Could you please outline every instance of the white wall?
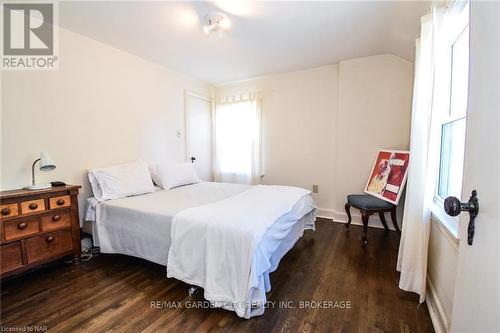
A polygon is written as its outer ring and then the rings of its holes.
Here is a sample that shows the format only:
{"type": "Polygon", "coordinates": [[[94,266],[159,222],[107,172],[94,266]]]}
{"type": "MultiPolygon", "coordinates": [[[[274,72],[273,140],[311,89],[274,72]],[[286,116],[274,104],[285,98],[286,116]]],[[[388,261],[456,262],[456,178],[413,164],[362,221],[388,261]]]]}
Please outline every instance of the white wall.
{"type": "MultiPolygon", "coordinates": [[[[413,64],[392,55],[381,55],[344,61],[339,64],[302,71],[253,79],[214,87],[217,98],[239,93],[263,91],[263,158],[264,184],[286,184],[310,188],[314,184],[319,184],[319,193],[314,196],[322,215],[339,220],[346,220],[344,205],[347,194],[362,192],[378,150],[383,148],[408,149],[413,71],[413,64]]],[[[355,222],[359,222],[359,215],[355,213],[355,222]]],[[[373,216],[374,225],[379,220],[373,216]]]]}
{"type": "Polygon", "coordinates": [[[263,182],[267,184],[279,184],[299,186],[309,188],[314,184],[320,184],[320,194],[315,197],[318,205],[322,207],[331,207],[334,194],[334,155],[332,151],[336,138],[333,134],[334,123],[338,105],[338,64],[309,70],[266,77],[218,87],[215,89],[216,97],[243,92],[263,91],[262,106],[262,164],[264,176],[263,182]]]}
{"type": "MultiPolygon", "coordinates": [[[[392,55],[382,55],[344,61],[340,63],[339,114],[337,120],[336,134],[339,138],[336,153],[336,173],[338,177],[336,184],[336,195],[334,208],[336,216],[344,216],[342,208],[345,203],[346,195],[357,192],[362,193],[378,151],[384,149],[408,150],[409,146],[409,138],[411,118],[411,103],[413,84],[413,64],[392,55]]],[[[398,218],[401,224],[403,203],[401,201],[398,218]]]]}
{"type": "Polygon", "coordinates": [[[435,311],[435,324],[439,325],[442,331],[447,332],[450,327],[452,315],[455,286],[455,281],[457,269],[458,251],[458,240],[438,221],[433,218],[431,225],[428,255],[427,280],[428,284],[427,299],[431,304],[429,311],[435,311]]]}
{"type": "Polygon", "coordinates": [[[184,90],[187,89],[210,95],[210,86],[137,57],[67,30],[60,29],[60,68],[56,71],[2,71],[1,104],[1,189],[19,188],[30,183],[31,164],[42,150],[49,152],[58,167],[52,172],[37,172],[37,182],[61,180],[71,184],[82,184],[83,188],[80,203],[91,193],[85,172],[87,168],[105,166],[139,159],[152,160],[167,159],[178,161],[184,160],[184,90]],[[182,138],[176,136],[176,130],[181,130],[182,138]]]}

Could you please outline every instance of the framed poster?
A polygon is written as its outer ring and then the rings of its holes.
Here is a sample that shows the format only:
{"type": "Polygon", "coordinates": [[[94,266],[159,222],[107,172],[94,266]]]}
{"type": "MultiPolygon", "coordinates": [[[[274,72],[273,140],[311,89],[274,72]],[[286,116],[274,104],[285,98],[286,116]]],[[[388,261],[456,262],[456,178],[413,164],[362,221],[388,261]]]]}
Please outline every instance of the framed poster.
{"type": "Polygon", "coordinates": [[[409,151],[385,150],[381,150],[378,154],[367,183],[364,192],[391,203],[397,205],[403,190],[406,181],[409,162],[409,151]]]}

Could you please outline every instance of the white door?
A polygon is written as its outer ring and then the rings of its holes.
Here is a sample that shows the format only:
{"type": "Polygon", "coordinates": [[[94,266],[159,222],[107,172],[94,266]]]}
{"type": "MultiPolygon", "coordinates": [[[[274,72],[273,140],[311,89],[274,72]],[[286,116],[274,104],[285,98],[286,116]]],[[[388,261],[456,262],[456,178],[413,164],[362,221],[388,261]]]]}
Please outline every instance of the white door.
{"type": "Polygon", "coordinates": [[[212,103],[210,99],[190,92],[186,92],[186,152],[188,161],[193,161],[199,177],[205,181],[213,181],[212,162],[212,103]]]}
{"type": "Polygon", "coordinates": [[[467,228],[469,221],[469,214],[463,211],[460,216],[460,239],[459,254],[451,328],[452,332],[500,332],[500,153],[500,2],[492,2],[470,1],[470,56],[469,97],[462,202],[467,202],[473,189],[477,190],[479,202],[479,213],[475,222],[475,233],[472,246],[467,244],[467,228]]]}

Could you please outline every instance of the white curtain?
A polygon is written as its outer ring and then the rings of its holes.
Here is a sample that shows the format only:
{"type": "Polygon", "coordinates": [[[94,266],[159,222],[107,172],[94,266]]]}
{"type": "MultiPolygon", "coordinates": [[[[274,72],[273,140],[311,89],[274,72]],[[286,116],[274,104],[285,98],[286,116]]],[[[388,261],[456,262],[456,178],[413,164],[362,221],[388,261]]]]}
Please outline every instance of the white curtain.
{"type": "Polygon", "coordinates": [[[246,98],[241,98],[237,100],[235,98],[227,99],[223,102],[216,104],[215,113],[215,160],[214,171],[215,181],[220,182],[227,182],[251,184],[256,184],[260,183],[261,169],[260,165],[261,125],[260,98],[252,95],[246,98]]]}
{"type": "Polygon", "coordinates": [[[441,32],[445,8],[434,7],[431,14],[422,17],[420,38],[416,42],[416,55],[410,145],[411,160],[409,170],[402,228],[402,233],[398,255],[397,270],[401,272],[399,286],[403,290],[414,292],[420,294],[420,303],[425,300],[428,248],[431,218],[431,208],[435,191],[439,149],[439,138],[432,110],[437,110],[442,102],[439,96],[446,96],[440,93],[441,89],[446,89],[446,83],[440,73],[445,49],[442,42],[441,32]]]}

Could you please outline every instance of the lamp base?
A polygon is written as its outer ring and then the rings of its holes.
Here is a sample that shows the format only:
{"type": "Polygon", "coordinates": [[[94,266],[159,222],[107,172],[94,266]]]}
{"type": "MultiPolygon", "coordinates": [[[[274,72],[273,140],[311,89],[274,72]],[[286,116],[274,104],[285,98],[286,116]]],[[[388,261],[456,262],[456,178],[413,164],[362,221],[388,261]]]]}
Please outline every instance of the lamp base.
{"type": "Polygon", "coordinates": [[[50,184],[36,184],[38,185],[33,185],[25,187],[22,189],[29,190],[38,190],[51,188],[53,186],[50,184]]]}

